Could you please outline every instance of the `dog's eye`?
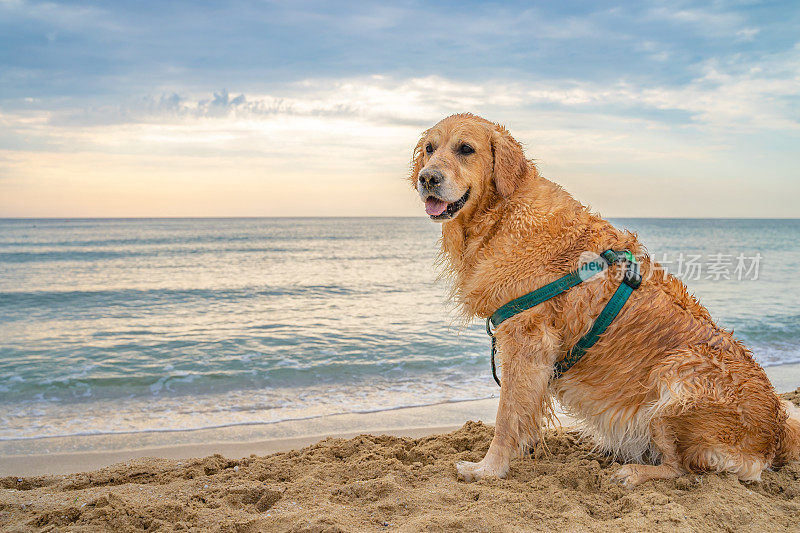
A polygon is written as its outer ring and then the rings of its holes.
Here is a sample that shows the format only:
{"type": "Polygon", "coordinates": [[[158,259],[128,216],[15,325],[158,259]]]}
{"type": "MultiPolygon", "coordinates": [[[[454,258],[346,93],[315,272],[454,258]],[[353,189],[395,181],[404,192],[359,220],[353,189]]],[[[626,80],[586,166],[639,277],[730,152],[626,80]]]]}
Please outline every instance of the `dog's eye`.
{"type": "Polygon", "coordinates": [[[434,151],[432,146],[429,142],[425,147],[425,151],[429,154],[433,153],[433,151],[434,151]]]}
{"type": "Polygon", "coordinates": [[[459,153],[464,155],[468,155],[474,153],[475,150],[468,144],[462,144],[459,150],[459,153]]]}

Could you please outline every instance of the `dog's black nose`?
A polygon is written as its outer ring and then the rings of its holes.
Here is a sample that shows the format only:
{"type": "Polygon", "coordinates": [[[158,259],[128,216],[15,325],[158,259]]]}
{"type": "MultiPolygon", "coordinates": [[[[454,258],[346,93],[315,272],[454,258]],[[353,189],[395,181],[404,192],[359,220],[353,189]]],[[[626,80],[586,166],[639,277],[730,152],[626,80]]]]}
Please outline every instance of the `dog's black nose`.
{"type": "Polygon", "coordinates": [[[440,171],[431,169],[423,169],[419,174],[419,181],[420,185],[426,188],[431,188],[439,184],[444,181],[444,177],[440,171]]]}

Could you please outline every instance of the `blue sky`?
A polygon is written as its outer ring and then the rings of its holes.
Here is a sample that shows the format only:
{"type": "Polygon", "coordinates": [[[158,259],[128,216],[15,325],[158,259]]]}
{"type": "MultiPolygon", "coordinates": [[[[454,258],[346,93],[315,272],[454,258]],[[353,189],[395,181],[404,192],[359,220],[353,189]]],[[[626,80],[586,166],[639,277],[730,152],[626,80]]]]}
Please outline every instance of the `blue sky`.
{"type": "Polygon", "coordinates": [[[546,175],[606,216],[800,216],[800,5],[796,2],[633,2],[613,5],[590,2],[489,3],[179,2],[44,2],[0,0],[0,216],[410,215],[423,213],[404,181],[411,149],[422,130],[451,112],[472,111],[507,125],[546,175]]]}

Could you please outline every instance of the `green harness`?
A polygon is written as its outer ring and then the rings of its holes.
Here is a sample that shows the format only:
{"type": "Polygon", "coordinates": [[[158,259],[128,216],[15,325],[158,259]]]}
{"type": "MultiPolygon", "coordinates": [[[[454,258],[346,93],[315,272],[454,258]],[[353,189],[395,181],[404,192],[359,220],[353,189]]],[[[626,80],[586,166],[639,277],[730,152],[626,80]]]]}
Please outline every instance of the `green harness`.
{"type": "Polygon", "coordinates": [[[632,292],[640,286],[642,281],[638,264],[632,253],[626,250],[621,252],[606,250],[596,259],[583,265],[578,269],[534,291],[506,303],[487,319],[486,330],[491,339],[491,368],[494,379],[500,387],[500,380],[497,375],[495,363],[496,345],[494,330],[504,321],[522,312],[563,293],[620,261],[625,261],[627,265],[622,282],[602,311],[587,334],[581,338],[564,358],[555,364],[554,378],[558,379],[584,356],[587,350],[593,346],[622,309],[632,292]]]}

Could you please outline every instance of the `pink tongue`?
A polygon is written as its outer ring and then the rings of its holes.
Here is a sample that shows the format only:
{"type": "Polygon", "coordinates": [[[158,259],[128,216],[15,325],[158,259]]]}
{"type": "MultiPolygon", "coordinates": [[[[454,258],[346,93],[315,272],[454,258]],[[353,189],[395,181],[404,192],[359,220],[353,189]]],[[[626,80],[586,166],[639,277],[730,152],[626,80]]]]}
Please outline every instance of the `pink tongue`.
{"type": "Polygon", "coordinates": [[[441,200],[432,197],[428,197],[425,202],[425,209],[427,214],[432,216],[436,216],[440,215],[444,212],[447,207],[447,203],[441,200]]]}

